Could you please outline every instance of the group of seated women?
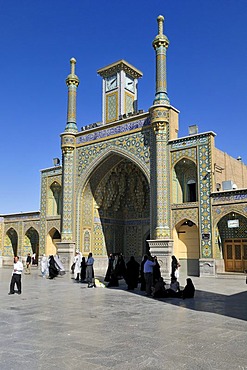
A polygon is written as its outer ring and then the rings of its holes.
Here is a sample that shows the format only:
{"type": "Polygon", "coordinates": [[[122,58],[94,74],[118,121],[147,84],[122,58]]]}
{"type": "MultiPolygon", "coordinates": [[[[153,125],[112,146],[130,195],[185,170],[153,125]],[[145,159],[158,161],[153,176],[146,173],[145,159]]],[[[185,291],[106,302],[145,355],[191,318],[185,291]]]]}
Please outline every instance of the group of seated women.
{"type": "Polygon", "coordinates": [[[189,278],[186,279],[186,285],[182,291],[180,288],[179,281],[178,283],[176,276],[171,279],[170,287],[166,290],[166,284],[161,276],[158,281],[155,284],[153,290],[153,297],[156,298],[180,298],[184,299],[189,298],[194,298],[195,288],[191,279],[189,278]]]}

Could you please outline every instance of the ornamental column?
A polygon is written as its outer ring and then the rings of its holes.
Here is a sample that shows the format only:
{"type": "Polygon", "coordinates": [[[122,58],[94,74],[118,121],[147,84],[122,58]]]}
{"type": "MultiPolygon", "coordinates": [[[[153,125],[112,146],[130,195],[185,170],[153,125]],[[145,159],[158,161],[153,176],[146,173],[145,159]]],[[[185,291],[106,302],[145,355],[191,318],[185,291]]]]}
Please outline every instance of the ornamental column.
{"type": "Polygon", "coordinates": [[[161,266],[162,274],[168,276],[170,271],[170,257],[172,253],[173,241],[171,238],[171,228],[170,187],[170,178],[169,153],[168,149],[170,112],[171,108],[167,92],[166,63],[166,53],[169,43],[168,39],[163,33],[163,27],[164,17],[160,15],[157,19],[158,23],[158,33],[153,42],[153,46],[156,53],[156,91],[153,105],[150,109],[151,124],[153,128],[151,146],[151,181],[150,185],[151,189],[151,228],[149,244],[151,254],[157,256],[161,266]]]}
{"type": "Polygon", "coordinates": [[[79,84],[79,79],[75,73],[75,67],[76,61],[73,57],[70,61],[71,67],[71,72],[67,77],[66,82],[68,89],[67,120],[65,130],[61,135],[62,163],[62,190],[63,194],[62,203],[61,226],[61,243],[57,243],[58,247],[58,253],[63,263],[66,267],[66,269],[70,269],[75,250],[74,220],[75,216],[74,195],[75,191],[74,186],[75,160],[76,134],[78,130],[76,122],[76,100],[77,88],[79,84]]]}

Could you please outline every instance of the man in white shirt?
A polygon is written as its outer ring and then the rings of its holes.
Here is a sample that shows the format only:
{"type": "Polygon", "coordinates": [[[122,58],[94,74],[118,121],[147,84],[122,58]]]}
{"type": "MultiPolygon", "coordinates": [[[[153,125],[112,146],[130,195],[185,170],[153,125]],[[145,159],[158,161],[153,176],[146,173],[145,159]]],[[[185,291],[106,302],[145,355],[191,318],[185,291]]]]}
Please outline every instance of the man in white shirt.
{"type": "Polygon", "coordinates": [[[15,293],[14,288],[16,283],[18,291],[18,292],[16,293],[21,294],[21,276],[23,269],[23,265],[21,261],[19,261],[19,257],[15,255],[14,260],[14,269],[13,269],[11,281],[10,286],[10,290],[8,294],[10,295],[15,293]]]}
{"type": "Polygon", "coordinates": [[[153,268],[156,264],[155,260],[150,256],[149,256],[144,265],[144,276],[146,283],[146,292],[147,296],[151,296],[151,288],[153,284],[153,268]]]}

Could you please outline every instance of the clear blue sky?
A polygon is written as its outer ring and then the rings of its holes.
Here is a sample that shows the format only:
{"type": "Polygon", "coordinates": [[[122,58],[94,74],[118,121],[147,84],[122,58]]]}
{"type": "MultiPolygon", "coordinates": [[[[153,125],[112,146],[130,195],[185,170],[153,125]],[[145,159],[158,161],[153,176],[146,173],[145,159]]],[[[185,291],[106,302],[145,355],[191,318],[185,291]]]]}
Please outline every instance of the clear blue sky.
{"type": "Polygon", "coordinates": [[[170,41],[167,57],[168,85],[168,95],[173,106],[180,110],[180,137],[188,134],[188,125],[197,124],[200,132],[213,131],[217,133],[216,146],[234,157],[241,156],[247,164],[247,46],[247,0],[107,0],[103,1],[75,0],[9,0],[0,2],[0,70],[1,84],[0,91],[1,125],[0,166],[1,175],[0,190],[0,214],[38,210],[40,206],[40,170],[52,166],[54,157],[61,158],[60,143],[60,133],[65,129],[67,105],[67,88],[65,82],[70,66],[69,61],[72,56],[77,59],[76,72],[80,79],[77,103],[77,117],[78,127],[101,120],[101,78],[96,74],[96,70],[120,59],[125,59],[143,72],[143,77],[139,83],[139,109],[148,110],[154,98],[155,86],[155,54],[152,46],[152,42],[157,33],[157,16],[161,14],[165,16],[165,33],[170,41]]]}

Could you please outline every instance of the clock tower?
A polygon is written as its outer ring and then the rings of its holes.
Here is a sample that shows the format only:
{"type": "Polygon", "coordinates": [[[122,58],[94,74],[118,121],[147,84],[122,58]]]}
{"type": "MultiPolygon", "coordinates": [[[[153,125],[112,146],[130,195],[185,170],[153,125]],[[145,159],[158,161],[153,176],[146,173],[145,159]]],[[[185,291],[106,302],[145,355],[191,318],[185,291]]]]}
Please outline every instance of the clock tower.
{"type": "Polygon", "coordinates": [[[102,118],[103,124],[111,123],[137,111],[137,89],[138,79],[142,76],[142,72],[137,69],[127,62],[123,60],[120,60],[116,62],[98,70],[97,72],[103,79],[103,86],[102,90],[103,94],[103,107],[102,118]]]}

